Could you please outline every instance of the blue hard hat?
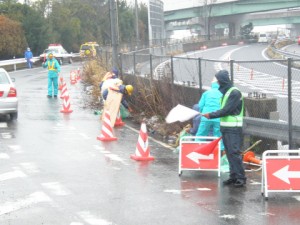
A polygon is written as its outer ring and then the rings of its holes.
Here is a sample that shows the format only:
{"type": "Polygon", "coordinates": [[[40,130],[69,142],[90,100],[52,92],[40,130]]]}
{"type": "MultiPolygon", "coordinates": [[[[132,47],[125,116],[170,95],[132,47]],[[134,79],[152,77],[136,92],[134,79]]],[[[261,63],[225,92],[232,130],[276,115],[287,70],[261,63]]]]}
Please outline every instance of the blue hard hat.
{"type": "Polygon", "coordinates": [[[119,74],[118,69],[114,68],[112,69],[112,73],[113,73],[117,76],[118,76],[118,72],[119,74]]]}

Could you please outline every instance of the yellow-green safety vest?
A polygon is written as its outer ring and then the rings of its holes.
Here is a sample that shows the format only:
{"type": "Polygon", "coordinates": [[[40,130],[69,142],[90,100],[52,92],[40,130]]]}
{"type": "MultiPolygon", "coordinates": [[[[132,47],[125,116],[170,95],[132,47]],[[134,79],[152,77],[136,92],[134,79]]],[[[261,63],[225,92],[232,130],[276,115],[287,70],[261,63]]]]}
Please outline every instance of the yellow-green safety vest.
{"type": "MultiPolygon", "coordinates": [[[[243,96],[241,96],[242,100],[242,107],[241,111],[239,115],[230,115],[223,117],[220,118],[220,126],[225,127],[242,127],[243,125],[243,119],[244,105],[243,96]]],[[[226,104],[229,96],[233,90],[238,90],[238,88],[234,87],[232,87],[226,92],[222,99],[221,105],[221,109],[224,108],[224,107],[226,104]]]]}
{"type": "Polygon", "coordinates": [[[48,62],[48,70],[51,70],[56,71],[55,66],[54,68],[55,64],[55,61],[52,62],[52,64],[51,66],[49,60],[48,62]]]}

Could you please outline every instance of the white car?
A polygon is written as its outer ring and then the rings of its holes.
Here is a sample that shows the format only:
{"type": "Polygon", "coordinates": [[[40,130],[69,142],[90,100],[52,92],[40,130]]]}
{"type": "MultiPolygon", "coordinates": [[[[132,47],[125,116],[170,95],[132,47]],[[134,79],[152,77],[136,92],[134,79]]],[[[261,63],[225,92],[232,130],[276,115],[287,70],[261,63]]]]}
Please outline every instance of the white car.
{"type": "Polygon", "coordinates": [[[0,69],[0,114],[5,115],[9,115],[11,120],[16,120],[18,117],[18,106],[17,91],[13,82],[14,80],[15,79],[11,79],[9,75],[5,69],[1,68],[0,69]]]}
{"type": "Polygon", "coordinates": [[[42,62],[46,61],[47,57],[49,53],[53,53],[54,57],[58,60],[59,64],[61,65],[66,62],[70,64],[72,63],[72,54],[68,53],[60,44],[50,44],[48,47],[48,49],[45,49],[43,53],[40,56],[40,61],[42,62]]]}

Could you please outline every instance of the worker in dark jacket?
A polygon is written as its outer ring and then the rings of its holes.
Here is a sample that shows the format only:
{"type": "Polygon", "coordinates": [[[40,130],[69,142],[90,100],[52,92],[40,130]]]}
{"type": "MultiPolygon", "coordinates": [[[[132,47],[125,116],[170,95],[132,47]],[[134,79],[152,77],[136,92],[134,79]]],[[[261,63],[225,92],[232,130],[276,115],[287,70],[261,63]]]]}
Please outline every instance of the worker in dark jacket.
{"type": "Polygon", "coordinates": [[[209,119],[212,118],[220,118],[220,126],[227,157],[229,162],[230,171],[230,175],[229,179],[223,182],[224,185],[229,185],[233,184],[235,188],[236,187],[243,187],[246,183],[245,171],[243,166],[243,162],[241,153],[242,139],[242,127],[243,123],[244,103],[242,94],[237,88],[233,86],[230,80],[228,70],[220,70],[215,76],[220,86],[219,90],[223,95],[221,102],[221,109],[214,112],[212,112],[201,115],[209,119]]]}

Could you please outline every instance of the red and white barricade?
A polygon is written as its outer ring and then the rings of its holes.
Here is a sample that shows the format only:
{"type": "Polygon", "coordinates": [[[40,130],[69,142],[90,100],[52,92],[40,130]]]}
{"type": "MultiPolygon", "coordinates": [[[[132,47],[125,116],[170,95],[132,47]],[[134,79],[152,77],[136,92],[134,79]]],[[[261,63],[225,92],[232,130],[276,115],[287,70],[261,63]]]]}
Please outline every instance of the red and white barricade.
{"type": "Polygon", "coordinates": [[[300,192],[300,150],[268,150],[263,153],[262,160],[263,167],[262,176],[262,181],[261,192],[264,196],[267,201],[268,197],[268,192],[300,192]]]}
{"type": "Polygon", "coordinates": [[[217,171],[220,178],[220,144],[219,140],[222,138],[207,136],[203,136],[195,138],[195,136],[186,136],[181,138],[180,142],[179,163],[179,176],[181,175],[183,170],[209,171],[217,171]]]}

